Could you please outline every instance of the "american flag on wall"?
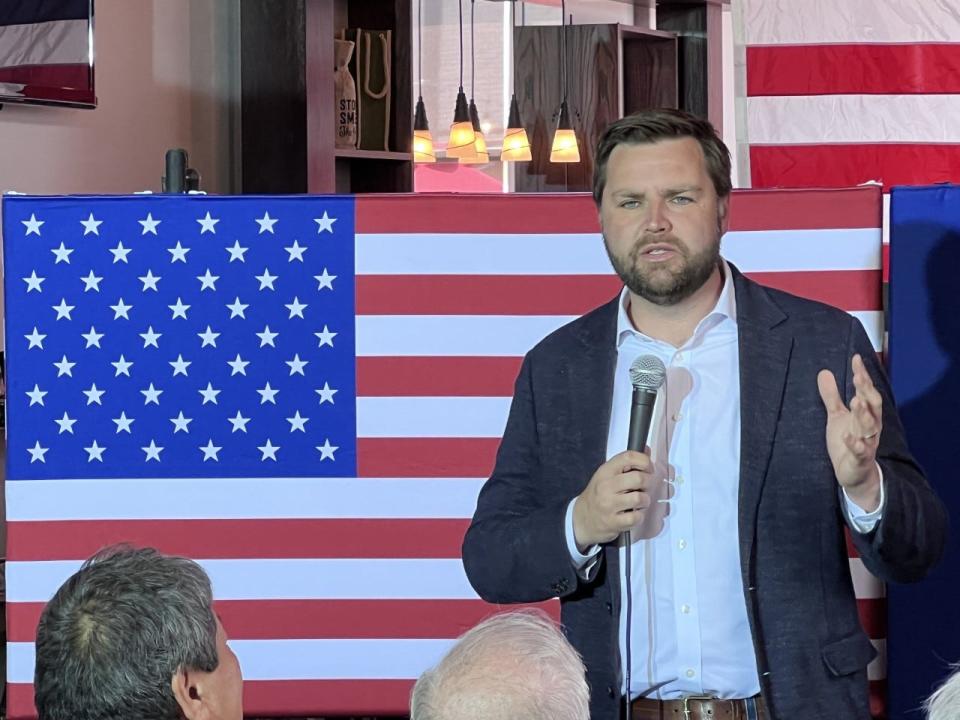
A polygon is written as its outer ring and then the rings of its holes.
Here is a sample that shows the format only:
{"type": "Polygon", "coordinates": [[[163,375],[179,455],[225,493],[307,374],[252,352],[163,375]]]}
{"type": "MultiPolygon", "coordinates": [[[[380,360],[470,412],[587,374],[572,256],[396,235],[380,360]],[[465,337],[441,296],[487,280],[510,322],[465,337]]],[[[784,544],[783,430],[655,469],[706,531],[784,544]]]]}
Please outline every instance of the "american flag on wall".
{"type": "MultiPolygon", "coordinates": [[[[127,541],[197,558],[212,577],[219,610],[245,674],[245,710],[250,714],[404,714],[413,679],[436,660],[460,633],[496,609],[475,598],[459,560],[461,539],[499,442],[521,356],[546,333],[613,296],[619,289],[603,249],[590,196],[454,196],[4,198],[8,370],[7,577],[9,717],[31,717],[34,631],[43,604],[82,560],[107,542],[127,541]]],[[[877,348],[880,340],[880,192],[875,187],[857,190],[735,193],[724,254],[746,273],[768,284],[836,304],[860,318],[877,348]]],[[[868,633],[883,651],[882,590],[854,557],[850,566],[868,633]]]]}

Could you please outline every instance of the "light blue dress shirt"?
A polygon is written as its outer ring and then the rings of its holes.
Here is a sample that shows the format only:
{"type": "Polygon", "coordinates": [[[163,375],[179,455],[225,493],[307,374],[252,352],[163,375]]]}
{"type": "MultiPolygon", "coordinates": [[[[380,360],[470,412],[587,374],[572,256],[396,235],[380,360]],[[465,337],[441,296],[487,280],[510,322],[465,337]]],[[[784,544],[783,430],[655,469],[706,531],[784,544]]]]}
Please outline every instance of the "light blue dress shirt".
{"type": "MultiPolygon", "coordinates": [[[[657,398],[648,443],[657,476],[665,479],[642,523],[632,531],[631,698],[641,696],[666,699],[705,694],[723,698],[751,697],[761,690],[741,579],[738,532],[738,503],[740,454],[739,359],[735,293],[729,268],[724,264],[725,285],[713,310],[701,320],[690,339],[678,348],[635,330],[628,316],[629,294],[625,287],[621,295],[617,337],[617,360],[607,447],[607,459],[625,450],[631,402],[630,365],[639,355],[652,354],[663,360],[668,372],[657,398]]],[[[584,579],[599,556],[599,546],[580,553],[573,537],[573,500],[566,513],[566,537],[572,561],[584,579]]],[[[870,532],[882,516],[883,490],[879,509],[869,514],[846,498],[849,516],[859,532],[870,532]]],[[[621,584],[620,648],[622,668],[626,668],[626,615],[625,548],[620,546],[621,584]]]]}

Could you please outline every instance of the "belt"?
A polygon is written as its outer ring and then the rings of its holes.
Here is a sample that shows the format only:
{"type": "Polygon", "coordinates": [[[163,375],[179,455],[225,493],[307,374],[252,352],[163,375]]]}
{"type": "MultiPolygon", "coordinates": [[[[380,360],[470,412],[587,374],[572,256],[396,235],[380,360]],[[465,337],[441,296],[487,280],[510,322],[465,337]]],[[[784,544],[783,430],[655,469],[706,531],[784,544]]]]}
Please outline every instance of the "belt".
{"type": "Polygon", "coordinates": [[[751,698],[726,700],[709,697],[697,696],[671,700],[661,700],[642,698],[635,699],[631,704],[632,720],[771,720],[762,696],[758,695],[751,698]]]}

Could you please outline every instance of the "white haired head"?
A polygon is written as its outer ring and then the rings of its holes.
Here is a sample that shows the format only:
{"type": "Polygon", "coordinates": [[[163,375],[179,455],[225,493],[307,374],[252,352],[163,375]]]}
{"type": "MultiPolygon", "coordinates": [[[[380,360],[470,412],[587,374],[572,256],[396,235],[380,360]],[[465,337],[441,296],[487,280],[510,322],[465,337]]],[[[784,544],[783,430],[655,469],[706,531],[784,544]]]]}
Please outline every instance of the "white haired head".
{"type": "Polygon", "coordinates": [[[414,686],[411,699],[411,720],[514,720],[521,717],[530,720],[589,720],[589,693],[582,660],[555,624],[541,611],[517,611],[495,615],[465,633],[437,666],[423,673],[414,686]]]}
{"type": "Polygon", "coordinates": [[[927,713],[927,720],[960,720],[960,665],[956,665],[950,677],[927,699],[924,705],[927,713]]]}

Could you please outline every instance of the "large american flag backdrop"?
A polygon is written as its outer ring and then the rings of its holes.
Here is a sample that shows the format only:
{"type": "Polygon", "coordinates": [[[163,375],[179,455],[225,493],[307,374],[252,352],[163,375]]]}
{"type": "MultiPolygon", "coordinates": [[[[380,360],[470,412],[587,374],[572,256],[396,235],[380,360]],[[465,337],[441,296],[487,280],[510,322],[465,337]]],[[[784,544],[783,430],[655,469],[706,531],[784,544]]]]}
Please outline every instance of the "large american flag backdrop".
{"type": "MultiPolygon", "coordinates": [[[[7,559],[8,715],[31,717],[35,627],[43,604],[83,559],[108,542],[127,541],[197,558],[211,576],[221,617],[242,664],[248,714],[404,714],[411,684],[466,629],[496,609],[475,597],[462,570],[459,547],[479,489],[491,469],[521,357],[540,337],[619,291],[599,238],[595,209],[588,195],[333,197],[6,197],[4,203],[6,346],[8,362],[7,559]]],[[[879,189],[735,192],[724,255],[761,282],[838,305],[860,318],[878,349],[881,334],[879,189]]],[[[868,634],[884,650],[883,591],[854,556],[851,570],[868,634]]],[[[883,661],[871,665],[871,679],[883,678],[883,661]]]]}

